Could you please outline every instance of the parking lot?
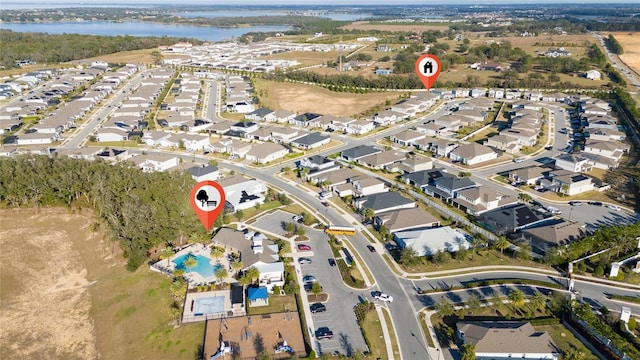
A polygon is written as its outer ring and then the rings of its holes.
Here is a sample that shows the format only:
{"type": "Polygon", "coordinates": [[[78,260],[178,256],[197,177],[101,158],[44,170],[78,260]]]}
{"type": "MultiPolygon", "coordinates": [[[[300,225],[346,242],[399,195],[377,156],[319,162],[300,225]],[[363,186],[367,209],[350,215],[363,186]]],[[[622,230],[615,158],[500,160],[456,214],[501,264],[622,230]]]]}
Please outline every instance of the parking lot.
{"type": "MultiPolygon", "coordinates": [[[[320,340],[314,337],[311,341],[316,341],[321,352],[330,354],[337,352],[346,355],[361,351],[368,350],[355,316],[353,306],[365,297],[370,299],[369,291],[354,290],[346,287],[343,283],[337,266],[330,266],[329,260],[334,258],[328,243],[328,236],[321,230],[306,227],[306,235],[310,240],[302,243],[311,246],[311,251],[299,252],[295,246],[294,255],[296,263],[298,258],[302,257],[310,259],[312,263],[298,264],[301,270],[300,276],[313,275],[323,288],[323,292],[329,295],[326,303],[326,311],[312,314],[313,325],[312,334],[318,327],[328,327],[333,333],[333,338],[320,340]]],[[[288,222],[294,222],[293,216],[298,215],[280,210],[261,217],[254,222],[250,226],[259,230],[280,235],[285,235],[284,225],[288,222]]],[[[306,293],[302,287],[301,292],[306,293]]]]}

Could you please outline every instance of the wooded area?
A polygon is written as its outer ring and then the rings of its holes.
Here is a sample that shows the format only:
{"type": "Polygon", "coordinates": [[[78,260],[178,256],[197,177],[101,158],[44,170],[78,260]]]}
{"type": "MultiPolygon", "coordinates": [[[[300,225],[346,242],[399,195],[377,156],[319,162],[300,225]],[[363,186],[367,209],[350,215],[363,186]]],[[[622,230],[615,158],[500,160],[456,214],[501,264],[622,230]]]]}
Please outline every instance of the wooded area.
{"type": "Polygon", "coordinates": [[[188,174],[177,172],[161,172],[145,173],[131,164],[123,163],[112,165],[103,161],[90,161],[59,157],[25,155],[10,158],[4,157],[0,159],[0,205],[12,207],[66,206],[87,206],[92,208],[103,223],[114,240],[119,242],[127,260],[127,269],[134,270],[147,260],[150,248],[163,243],[174,243],[195,233],[204,232],[189,203],[189,193],[195,182],[188,174]]]}
{"type": "Polygon", "coordinates": [[[102,36],[71,34],[54,35],[43,33],[23,33],[0,29],[0,35],[3,51],[0,52],[0,65],[9,68],[17,67],[16,61],[23,60],[30,60],[38,63],[51,64],[89,58],[124,51],[156,48],[163,45],[171,45],[181,41],[189,41],[195,45],[202,44],[200,40],[170,37],[140,37],[127,35],[123,36],[102,36]]]}

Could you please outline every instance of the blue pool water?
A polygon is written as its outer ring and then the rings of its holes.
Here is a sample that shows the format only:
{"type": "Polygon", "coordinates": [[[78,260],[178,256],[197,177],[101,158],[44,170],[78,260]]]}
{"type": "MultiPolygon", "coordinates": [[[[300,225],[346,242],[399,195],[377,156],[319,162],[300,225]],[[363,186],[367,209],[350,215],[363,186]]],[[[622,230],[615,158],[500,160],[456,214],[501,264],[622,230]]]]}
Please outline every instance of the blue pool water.
{"type": "Polygon", "coordinates": [[[211,258],[200,255],[184,254],[174,259],[173,261],[176,265],[176,269],[183,269],[186,273],[193,272],[199,273],[202,277],[207,278],[214,277],[217,270],[223,266],[221,265],[210,265],[211,258]],[[185,266],[184,261],[189,257],[195,257],[197,260],[197,265],[190,269],[185,266]]]}
{"type": "Polygon", "coordinates": [[[225,299],[222,295],[217,297],[199,298],[195,300],[195,305],[193,311],[194,315],[196,316],[212,314],[218,314],[224,312],[224,301],[225,299]]]}

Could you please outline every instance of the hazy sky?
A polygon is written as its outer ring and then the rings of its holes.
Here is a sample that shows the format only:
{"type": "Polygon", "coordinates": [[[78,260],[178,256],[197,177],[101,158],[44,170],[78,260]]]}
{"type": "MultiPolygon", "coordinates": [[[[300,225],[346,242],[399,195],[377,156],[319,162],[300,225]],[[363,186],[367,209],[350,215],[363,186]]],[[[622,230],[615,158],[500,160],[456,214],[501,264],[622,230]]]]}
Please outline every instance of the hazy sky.
{"type": "MultiPolygon", "coordinates": [[[[396,5],[406,4],[427,5],[432,4],[443,5],[443,0],[397,0],[393,1],[385,0],[289,0],[272,0],[268,1],[260,0],[238,0],[234,1],[224,0],[187,0],[183,1],[169,0],[142,0],[138,1],[128,0],[112,0],[107,2],[109,4],[131,4],[135,5],[146,4],[207,5],[300,5],[385,5],[391,4],[396,5]]],[[[2,2],[10,3],[37,4],[45,4],[49,6],[57,4],[63,5],[76,4],[87,4],[106,5],[104,0],[21,0],[4,0],[0,2],[0,11],[2,8],[2,2]]],[[[480,5],[491,4],[532,4],[532,0],[448,0],[445,4],[476,4],[480,5]]],[[[597,0],[593,1],[577,0],[537,0],[536,3],[613,3],[640,4],[640,0],[597,0]]]]}

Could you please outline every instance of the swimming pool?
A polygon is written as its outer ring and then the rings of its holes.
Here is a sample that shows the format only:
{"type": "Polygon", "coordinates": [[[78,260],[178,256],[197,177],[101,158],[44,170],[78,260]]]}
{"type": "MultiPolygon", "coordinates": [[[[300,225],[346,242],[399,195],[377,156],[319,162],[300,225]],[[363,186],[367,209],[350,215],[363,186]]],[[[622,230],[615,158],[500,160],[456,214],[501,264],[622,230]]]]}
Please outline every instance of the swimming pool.
{"type": "Polygon", "coordinates": [[[204,278],[208,278],[215,277],[215,272],[223,265],[211,265],[210,262],[212,259],[208,257],[202,255],[184,254],[174,259],[173,261],[176,265],[176,269],[183,269],[186,273],[192,272],[196,272],[204,278]],[[189,257],[195,257],[197,261],[197,265],[191,269],[187,268],[184,264],[185,260],[189,257]]]}
{"type": "Polygon", "coordinates": [[[193,308],[193,312],[194,316],[198,316],[212,314],[218,314],[224,312],[224,301],[225,299],[222,295],[217,297],[211,297],[201,298],[195,299],[195,303],[193,308]]]}

